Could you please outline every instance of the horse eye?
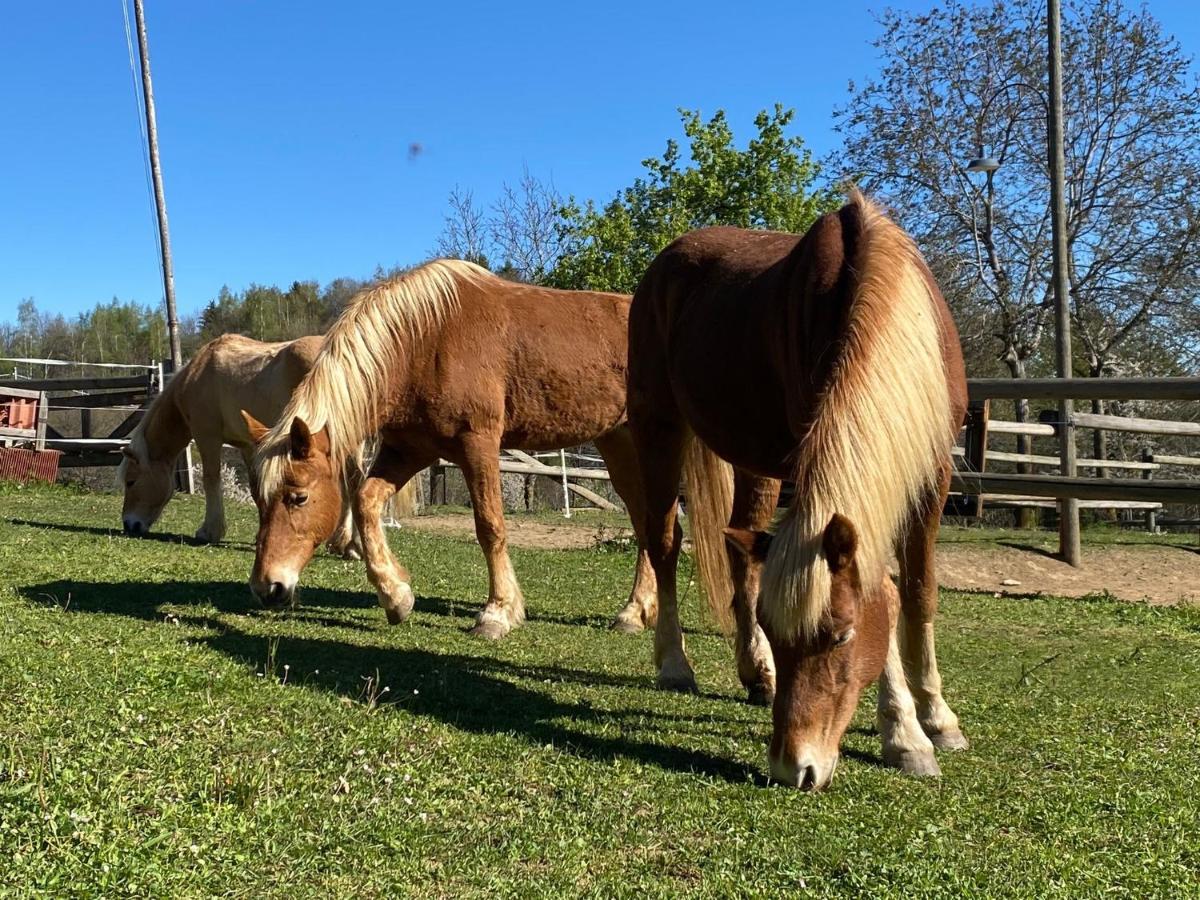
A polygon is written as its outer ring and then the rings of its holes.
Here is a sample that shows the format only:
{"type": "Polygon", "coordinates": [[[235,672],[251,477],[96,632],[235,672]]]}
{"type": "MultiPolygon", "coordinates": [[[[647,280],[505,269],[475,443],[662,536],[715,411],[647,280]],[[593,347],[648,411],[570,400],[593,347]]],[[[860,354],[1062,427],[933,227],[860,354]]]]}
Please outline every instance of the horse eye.
{"type": "Polygon", "coordinates": [[[305,505],[309,499],[307,494],[295,494],[292,498],[292,505],[299,507],[305,505]]]}
{"type": "Polygon", "coordinates": [[[126,487],[129,488],[133,487],[135,483],[135,480],[129,480],[127,481],[126,482],[126,487]]]}
{"type": "Polygon", "coordinates": [[[835,637],[833,644],[833,646],[838,647],[845,645],[855,637],[855,629],[851,628],[835,637]]]}

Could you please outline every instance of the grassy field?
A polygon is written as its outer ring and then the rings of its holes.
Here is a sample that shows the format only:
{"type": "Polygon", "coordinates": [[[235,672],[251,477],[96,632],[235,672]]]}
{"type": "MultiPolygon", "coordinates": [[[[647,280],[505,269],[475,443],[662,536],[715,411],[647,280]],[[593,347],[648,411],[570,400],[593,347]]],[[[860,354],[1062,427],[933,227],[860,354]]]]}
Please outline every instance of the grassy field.
{"type": "Polygon", "coordinates": [[[529,601],[530,623],[500,644],[478,642],[464,633],[487,588],[482,560],[472,543],[402,530],[392,537],[417,579],[418,610],[405,626],[387,628],[359,565],[320,555],[305,573],[302,607],[276,615],[256,610],[245,584],[252,557],[253,509],[235,509],[227,546],[199,548],[171,536],[192,533],[202,514],[194,497],[172,501],[157,539],[134,541],[118,535],[118,498],[63,488],[0,488],[0,888],[17,895],[255,896],[812,895],[904,896],[1194,896],[1200,888],[1200,613],[1112,603],[945,594],[939,646],[948,695],[974,744],[966,754],[943,755],[940,781],[912,780],[880,767],[870,697],[864,699],[832,790],[817,796],[766,786],[762,775],[769,714],[742,704],[727,644],[699,618],[694,587],[685,602],[685,623],[703,694],[672,696],[652,689],[649,635],[632,638],[605,630],[631,578],[632,555],[598,550],[513,553],[529,601]]]}

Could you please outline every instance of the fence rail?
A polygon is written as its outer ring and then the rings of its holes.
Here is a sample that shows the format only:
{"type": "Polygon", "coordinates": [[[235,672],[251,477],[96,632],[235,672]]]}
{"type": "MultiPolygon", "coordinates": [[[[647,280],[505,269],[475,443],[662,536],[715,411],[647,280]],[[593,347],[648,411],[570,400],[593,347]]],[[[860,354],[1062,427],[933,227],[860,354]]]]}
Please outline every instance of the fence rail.
{"type": "MultiPolygon", "coordinates": [[[[975,499],[974,514],[981,512],[983,502],[997,502],[1009,505],[1043,505],[1048,497],[1057,500],[1073,499],[1090,507],[1141,508],[1147,510],[1147,526],[1155,528],[1155,510],[1168,503],[1200,504],[1200,480],[1162,480],[1152,477],[1163,465],[1200,466],[1200,458],[1146,453],[1141,461],[1090,459],[1075,460],[1075,467],[1096,469],[1099,475],[1112,469],[1138,472],[1142,478],[1078,477],[1071,471],[1054,475],[986,473],[987,460],[1062,468],[1064,455],[1079,428],[1129,433],[1200,437],[1199,422],[1137,418],[1073,411],[1067,421],[1061,421],[1058,410],[1047,410],[1034,422],[990,421],[988,408],[991,399],[1118,400],[1200,400],[1200,377],[1166,378],[972,379],[967,383],[972,409],[963,443],[967,449],[955,449],[965,462],[966,471],[956,472],[952,489],[975,499]],[[1014,434],[1035,437],[1056,437],[1060,444],[1060,457],[987,451],[987,437],[993,434],[1014,434]]],[[[1069,509],[1060,504],[1060,515],[1078,515],[1069,509]]],[[[954,509],[970,508],[961,502],[954,509]]]]}

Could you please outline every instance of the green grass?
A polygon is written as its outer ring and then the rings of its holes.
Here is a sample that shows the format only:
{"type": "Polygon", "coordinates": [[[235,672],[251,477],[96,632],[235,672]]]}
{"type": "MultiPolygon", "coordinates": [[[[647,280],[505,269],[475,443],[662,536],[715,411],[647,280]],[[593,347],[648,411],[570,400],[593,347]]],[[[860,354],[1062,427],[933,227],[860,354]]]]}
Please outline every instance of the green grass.
{"type": "MultiPolygon", "coordinates": [[[[633,557],[623,552],[513,552],[529,601],[530,622],[499,645],[476,641],[464,633],[486,590],[482,559],[472,543],[401,530],[392,539],[416,578],[417,612],[403,627],[387,628],[359,565],[319,555],[305,573],[302,607],[276,615],[256,610],[245,584],[252,557],[253,509],[234,509],[228,546],[199,548],[170,537],[135,542],[117,534],[119,500],[61,488],[4,488],[0,494],[0,887],[18,895],[273,896],[783,895],[940,896],[1195,896],[1200,862],[1200,613],[1102,601],[1016,600],[946,593],[938,642],[947,692],[974,743],[970,752],[943,756],[940,781],[912,780],[880,766],[870,698],[864,698],[832,790],[815,796],[763,785],[762,769],[769,714],[742,704],[727,645],[697,616],[694,587],[686,601],[685,625],[704,694],[678,697],[652,689],[649,635],[632,638],[605,630],[627,589],[633,557]]],[[[194,497],[171,503],[159,533],[191,535],[201,515],[194,497]]]]}

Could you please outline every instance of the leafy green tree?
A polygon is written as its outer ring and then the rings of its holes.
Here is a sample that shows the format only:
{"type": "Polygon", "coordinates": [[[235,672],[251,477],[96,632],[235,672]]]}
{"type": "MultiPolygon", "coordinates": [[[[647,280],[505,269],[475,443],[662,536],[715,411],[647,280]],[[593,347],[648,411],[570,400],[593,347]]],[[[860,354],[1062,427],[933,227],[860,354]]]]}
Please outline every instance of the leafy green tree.
{"type": "Polygon", "coordinates": [[[706,122],[698,111],[680,110],[690,166],[678,142],[670,139],[662,157],[643,160],[646,173],[600,209],[592,200],[581,205],[572,198],[561,210],[559,224],[560,256],[546,281],[560,287],[631,292],[654,256],[673,239],[692,229],[716,224],[803,232],[821,214],[840,205],[840,195],[830,187],[819,185],[820,168],[799,137],[786,134],[795,112],[776,104],[773,111],[760,111],[754,122],[757,133],[742,150],[735,146],[733,132],[722,110],[706,122]]]}

